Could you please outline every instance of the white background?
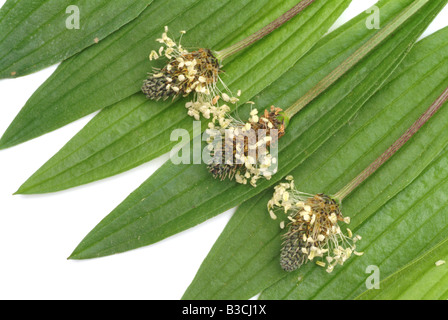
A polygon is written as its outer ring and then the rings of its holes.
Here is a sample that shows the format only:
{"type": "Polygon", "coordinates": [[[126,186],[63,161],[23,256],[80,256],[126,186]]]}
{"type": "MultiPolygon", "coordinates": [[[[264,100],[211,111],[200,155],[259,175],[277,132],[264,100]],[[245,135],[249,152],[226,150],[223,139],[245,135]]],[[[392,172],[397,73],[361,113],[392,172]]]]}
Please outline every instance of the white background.
{"type": "MultiPolygon", "coordinates": [[[[229,211],[196,227],[151,246],[118,255],[94,260],[72,261],[66,259],[87,233],[157,169],[166,160],[167,156],[155,160],[140,167],[115,177],[55,194],[32,196],[12,196],[19,186],[54,154],[91,119],[92,115],[47,135],[10,149],[0,151],[0,299],[180,299],[193,278],[201,263],[235,210],[229,211]]],[[[3,133],[30,96],[56,70],[54,66],[35,74],[14,80],[0,80],[0,134],[3,133]]],[[[335,28],[372,5],[377,1],[363,0],[353,0],[352,4],[336,24],[335,28]]],[[[425,36],[448,25],[448,8],[445,9],[426,32],[425,36]]],[[[1,6],[6,0],[0,0],[1,6]]]]}

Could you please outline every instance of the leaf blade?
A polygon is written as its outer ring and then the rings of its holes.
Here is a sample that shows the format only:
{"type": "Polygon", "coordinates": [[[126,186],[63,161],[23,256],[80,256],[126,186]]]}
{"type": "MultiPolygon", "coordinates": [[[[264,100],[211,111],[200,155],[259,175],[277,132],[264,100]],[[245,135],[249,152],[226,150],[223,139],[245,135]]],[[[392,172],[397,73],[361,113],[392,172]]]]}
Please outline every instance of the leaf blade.
{"type": "Polygon", "coordinates": [[[402,269],[390,276],[380,283],[380,289],[366,291],[355,299],[360,300],[446,300],[447,295],[446,284],[448,280],[446,276],[447,272],[447,265],[438,266],[435,264],[439,261],[448,261],[448,248],[447,244],[448,240],[445,240],[402,269]]]}
{"type": "Polygon", "coordinates": [[[152,0],[141,1],[131,0],[121,3],[100,0],[88,1],[51,1],[41,2],[24,0],[20,1],[8,0],[1,10],[0,21],[0,53],[0,79],[22,76],[29,74],[66,59],[101,40],[121,27],[136,18],[145,8],[151,4],[152,0]],[[76,5],[80,14],[80,22],[79,29],[68,29],[65,24],[70,15],[65,10],[72,5],[76,5]],[[101,19],[95,18],[101,15],[101,19]]]}

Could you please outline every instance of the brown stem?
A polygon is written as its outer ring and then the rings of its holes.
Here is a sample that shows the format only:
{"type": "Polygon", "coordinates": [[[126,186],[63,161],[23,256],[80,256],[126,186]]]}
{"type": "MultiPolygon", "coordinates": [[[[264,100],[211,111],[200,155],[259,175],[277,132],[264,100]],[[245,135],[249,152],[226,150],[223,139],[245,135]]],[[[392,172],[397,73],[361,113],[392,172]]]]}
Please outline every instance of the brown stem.
{"type": "Polygon", "coordinates": [[[333,196],[340,201],[341,201],[357,187],[362,183],[380,167],[398,151],[406,142],[410,140],[417,131],[448,101],[448,87],[442,94],[421,116],[401,137],[367,168],[363,171],[354,179],[337,193],[333,196]]]}
{"type": "Polygon", "coordinates": [[[257,32],[253,34],[247,38],[225,49],[216,52],[216,56],[221,60],[223,60],[244,49],[259,40],[263,38],[293,18],[299,13],[305,9],[316,0],[303,0],[298,4],[281,16],[274,21],[257,32]]]}

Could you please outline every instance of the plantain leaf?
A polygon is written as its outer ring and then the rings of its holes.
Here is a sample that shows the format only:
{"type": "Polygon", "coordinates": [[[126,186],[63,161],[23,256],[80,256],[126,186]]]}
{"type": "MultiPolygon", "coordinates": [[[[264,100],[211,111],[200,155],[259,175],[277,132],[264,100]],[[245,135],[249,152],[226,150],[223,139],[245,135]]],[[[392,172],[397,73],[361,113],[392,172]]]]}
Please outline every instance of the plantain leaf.
{"type": "MultiPolygon", "coordinates": [[[[410,18],[390,37],[304,110],[292,119],[285,136],[281,140],[279,154],[280,170],[270,181],[264,181],[254,188],[228,181],[220,182],[213,180],[204,165],[174,165],[170,162],[166,163],[88,234],[72,254],[71,259],[82,259],[103,256],[126,251],[150,244],[182,231],[237,205],[261,192],[278,181],[307,158],[342,126],[348,122],[370,96],[374,94],[405,56],[416,40],[446,3],[428,2],[418,13],[410,18]]],[[[365,31],[365,15],[361,15],[351,23],[325,38],[316,48],[256,99],[259,106],[270,106],[274,100],[277,106],[287,106],[297,98],[297,92],[307,92],[302,88],[311,87],[332,71],[352,53],[380,30],[365,31]],[[353,39],[352,34],[361,35],[353,39]]],[[[383,21],[388,22],[413,1],[384,1],[380,3],[383,21]]]]}
{"type": "MultiPolygon", "coordinates": [[[[289,275],[280,268],[279,260],[281,243],[279,223],[270,218],[266,206],[273,193],[272,188],[246,202],[240,206],[213,247],[185,294],[183,299],[247,299],[267,288],[261,297],[265,299],[326,298],[341,299],[353,296],[356,290],[366,290],[362,286],[367,276],[365,272],[367,266],[378,264],[382,276],[410,261],[427,246],[448,235],[445,230],[448,222],[436,208],[448,199],[444,195],[425,198],[428,191],[448,174],[448,167],[441,171],[437,179],[431,180],[439,165],[435,159],[447,151],[448,137],[447,131],[448,109],[446,104],[425,127],[388,162],[348,198],[343,202],[343,214],[352,217],[352,228],[363,237],[360,250],[366,250],[365,256],[351,259],[342,267],[338,266],[333,275],[328,275],[322,268],[309,264],[289,275]],[[422,198],[428,206],[426,210],[422,203],[418,203],[422,198]],[[415,198],[404,197],[411,193],[415,198]],[[426,185],[422,181],[432,181],[426,185]]],[[[411,52],[382,89],[365,104],[356,116],[356,120],[346,124],[299,167],[292,172],[297,185],[306,192],[334,194],[384,151],[417,119],[448,85],[448,27],[419,43],[411,52]]]]}
{"type": "MultiPolygon", "coordinates": [[[[158,50],[161,44],[154,40],[158,38],[167,24],[176,35],[181,30],[188,31],[181,41],[185,47],[195,47],[199,46],[219,50],[228,44],[246,37],[252,32],[261,28],[301,1],[297,0],[277,1],[259,0],[181,0],[157,0],[136,19],[97,45],[89,48],[61,65],[56,71],[33,95],[7,130],[0,141],[0,149],[15,145],[56,129],[93,112],[114,104],[140,91],[142,83],[157,62],[149,62],[148,55],[151,50],[158,50]]],[[[255,55],[253,60],[246,58],[246,65],[240,58],[232,65],[238,74],[232,73],[233,85],[245,84],[247,97],[251,97],[266,86],[291,66],[309,47],[313,40],[296,52],[294,47],[284,46],[282,51],[284,55],[278,56],[283,63],[272,58],[266,58],[277,45],[270,47],[265,44],[255,55]],[[251,74],[258,73],[258,77],[252,82],[240,77],[247,72],[251,74]],[[265,79],[260,76],[270,70],[274,72],[265,79]],[[271,68],[254,68],[258,63],[269,66],[271,68]]],[[[345,6],[350,0],[343,0],[341,5],[325,4],[329,1],[318,0],[305,10],[305,17],[297,16],[284,28],[275,31],[276,36],[271,35],[267,41],[278,41],[282,43],[289,39],[301,39],[301,34],[293,32],[323,7],[326,12],[332,8],[345,6]]],[[[158,110],[160,104],[150,102],[147,107],[151,111],[158,110]]],[[[309,23],[308,30],[318,28],[309,23]]],[[[252,55],[257,45],[249,49],[252,55]]],[[[227,75],[231,71],[226,69],[227,75]]]]}
{"type": "Polygon", "coordinates": [[[109,1],[105,0],[54,0],[44,1],[22,0],[8,0],[0,10],[0,78],[9,78],[27,75],[68,58],[101,40],[121,27],[136,18],[153,0],[147,0],[142,1],[136,0],[109,1]],[[79,26],[73,19],[79,17],[79,26]]]}
{"type": "Polygon", "coordinates": [[[447,284],[448,286],[448,266],[445,261],[448,261],[448,239],[447,239],[399,271],[395,273],[380,283],[379,289],[366,291],[356,298],[360,300],[431,300],[446,300],[448,297],[447,284]]]}
{"type": "MultiPolygon", "coordinates": [[[[23,194],[52,192],[76,186],[107,177],[125,171],[157,157],[170,150],[178,142],[170,141],[171,132],[177,128],[187,129],[192,134],[191,118],[185,113],[184,100],[175,102],[167,101],[161,103],[147,100],[143,94],[136,94],[106,109],[98,115],[58,153],[27,181],[17,192],[23,194]]],[[[331,26],[344,9],[349,5],[350,1],[331,2],[319,0],[292,21],[267,38],[246,51],[245,55],[225,65],[226,73],[225,77],[227,85],[236,92],[240,88],[245,94],[239,98],[244,101],[261,91],[288,69],[314,45],[331,26]]],[[[283,11],[290,7],[297,0],[281,1],[283,11]]],[[[277,15],[270,11],[271,19],[277,15]]],[[[207,126],[207,121],[203,121],[203,128],[207,126]]]]}

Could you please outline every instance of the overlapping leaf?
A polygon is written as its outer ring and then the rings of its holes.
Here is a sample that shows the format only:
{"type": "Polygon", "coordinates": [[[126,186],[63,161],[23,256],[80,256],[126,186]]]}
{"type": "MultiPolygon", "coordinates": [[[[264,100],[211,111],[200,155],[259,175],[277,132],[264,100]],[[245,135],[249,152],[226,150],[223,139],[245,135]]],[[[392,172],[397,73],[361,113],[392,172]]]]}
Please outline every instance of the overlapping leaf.
{"type": "MultiPolygon", "coordinates": [[[[122,252],[153,243],[195,225],[240,203],[259,193],[276,182],[305,160],[355,115],[364,102],[383,84],[385,80],[402,60],[415,41],[446,2],[441,3],[429,2],[420,12],[404,23],[402,27],[304,110],[292,119],[286,135],[282,139],[280,145],[280,170],[271,181],[263,181],[257,189],[229,182],[218,182],[212,179],[204,166],[196,165],[175,165],[168,163],[163,166],[96,227],[81,243],[71,256],[76,259],[90,258],[122,252]]],[[[274,101],[277,106],[287,106],[297,98],[297,92],[304,92],[335,68],[377,31],[365,31],[365,16],[363,14],[348,25],[327,37],[306,57],[262,94],[258,100],[258,106],[263,107],[270,106],[274,101]]],[[[413,1],[384,1],[380,4],[383,19],[385,23],[413,1]]]]}
{"type": "Polygon", "coordinates": [[[0,10],[0,78],[18,77],[29,74],[66,59],[101,40],[121,27],[134,19],[150,4],[153,0],[123,0],[119,1],[97,0],[57,0],[43,1],[21,0],[8,0],[0,10]],[[79,29],[67,29],[67,20],[70,27],[72,22],[71,17],[74,13],[79,14],[79,29]],[[75,12],[70,6],[76,6],[75,12]]]}
{"type": "MultiPolygon", "coordinates": [[[[300,1],[296,0],[281,1],[253,0],[197,0],[167,1],[157,0],[136,19],[97,45],[89,48],[61,65],[51,77],[33,95],[7,130],[0,141],[0,148],[6,148],[42,135],[93,112],[114,104],[140,91],[142,83],[155,64],[148,59],[148,53],[152,50],[158,50],[161,44],[155,41],[163,31],[164,26],[168,25],[175,38],[182,29],[188,33],[183,37],[183,45],[187,47],[204,47],[217,50],[244,37],[268,24],[300,1]]],[[[235,86],[245,83],[247,99],[271,82],[295,62],[307,50],[308,44],[304,49],[284,46],[277,56],[280,60],[265,59],[277,45],[261,47],[259,52],[254,52],[252,46],[253,61],[246,56],[246,60],[238,59],[233,65],[235,72],[225,69],[235,86]],[[253,75],[258,74],[253,80],[240,77],[246,73],[253,75]],[[274,75],[265,74],[266,80],[261,76],[270,70],[274,75]]],[[[341,7],[347,4],[348,0],[342,1],[342,5],[328,4],[328,1],[319,0],[306,9],[306,14],[296,18],[283,28],[276,31],[277,36],[269,40],[284,42],[288,39],[302,39],[300,33],[293,32],[323,7],[328,8],[322,10],[333,12],[330,8],[341,7]]],[[[147,106],[153,112],[158,112],[159,104],[154,103],[147,106]]],[[[309,23],[308,29],[317,30],[309,23]]],[[[315,39],[312,32],[305,33],[315,39]]],[[[318,24],[326,22],[319,20],[318,24]]]]}
{"type": "MultiPolygon", "coordinates": [[[[57,191],[90,182],[122,172],[152,159],[170,150],[178,142],[170,141],[170,134],[174,129],[183,128],[192,133],[192,123],[184,108],[185,100],[160,102],[149,101],[140,93],[130,97],[103,111],[97,116],[57,154],[37,172],[20,188],[19,193],[40,193],[57,191]]],[[[287,70],[316,43],[348,5],[350,1],[331,2],[319,0],[292,21],[261,42],[250,48],[236,59],[225,65],[225,78],[227,85],[234,91],[241,90],[245,93],[240,97],[243,102],[257,94],[287,70]]],[[[297,1],[282,1],[281,10],[286,10],[297,1]]],[[[280,13],[276,10],[262,20],[272,19],[280,13]]]]}
{"type": "MultiPolygon", "coordinates": [[[[281,243],[279,222],[271,219],[266,208],[267,201],[272,197],[273,190],[269,190],[241,205],[212,249],[186,293],[184,299],[248,299],[274,283],[279,282],[263,293],[262,298],[276,299],[293,298],[348,298],[347,290],[359,289],[367,276],[364,269],[370,264],[377,264],[380,254],[392,249],[398,242],[400,250],[383,261],[388,269],[381,267],[382,276],[408,262],[426,246],[445,234],[439,231],[447,226],[446,221],[440,225],[442,212],[431,218],[436,211],[434,205],[425,210],[420,206],[413,208],[414,204],[429,190],[429,185],[417,190],[421,192],[421,196],[409,202],[403,201],[398,211],[386,210],[394,200],[394,196],[419,176],[438,155],[448,144],[447,126],[448,110],[446,106],[397,154],[343,203],[343,214],[352,217],[352,225],[363,237],[360,250],[372,248],[373,253],[366,252],[365,256],[350,261],[341,274],[327,275],[325,270],[314,265],[306,265],[290,276],[280,269],[279,254],[281,243]],[[418,228],[422,226],[425,219],[428,238],[407,238],[418,228]],[[401,234],[389,226],[394,222],[399,226],[409,229],[401,234]],[[377,243],[393,238],[389,244],[377,243]],[[411,223],[416,214],[423,215],[411,223]],[[351,263],[359,265],[356,270],[351,267],[351,263]],[[440,224],[432,231],[435,224],[440,224]]],[[[347,124],[342,128],[299,167],[292,172],[299,187],[306,192],[333,194],[377,157],[400,136],[438,96],[448,84],[448,27],[419,43],[384,87],[364,105],[354,121],[347,124]]],[[[439,178],[443,179],[442,171],[439,178]]]]}
{"type": "Polygon", "coordinates": [[[356,298],[360,300],[432,300],[446,300],[448,297],[448,276],[448,266],[446,263],[448,260],[448,239],[444,241],[402,269],[386,279],[380,282],[379,287],[365,292],[356,298]]]}

